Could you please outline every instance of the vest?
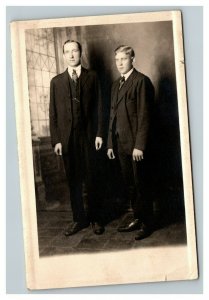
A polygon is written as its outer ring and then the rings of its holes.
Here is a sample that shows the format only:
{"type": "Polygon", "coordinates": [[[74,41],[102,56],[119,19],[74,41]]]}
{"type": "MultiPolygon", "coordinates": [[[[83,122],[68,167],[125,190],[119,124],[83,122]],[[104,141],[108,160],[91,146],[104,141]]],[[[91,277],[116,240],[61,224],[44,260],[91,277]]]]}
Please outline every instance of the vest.
{"type": "Polygon", "coordinates": [[[82,127],[82,105],[79,93],[80,87],[80,82],[79,78],[76,86],[74,82],[69,75],[69,80],[71,95],[72,116],[73,118],[73,126],[74,130],[76,128],[82,127]]]}

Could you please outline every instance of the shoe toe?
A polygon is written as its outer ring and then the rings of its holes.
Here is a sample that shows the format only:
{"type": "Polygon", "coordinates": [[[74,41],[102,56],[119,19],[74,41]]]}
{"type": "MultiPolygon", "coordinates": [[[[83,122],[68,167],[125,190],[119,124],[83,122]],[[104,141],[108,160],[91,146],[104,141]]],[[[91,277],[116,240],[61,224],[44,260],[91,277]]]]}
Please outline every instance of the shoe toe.
{"type": "Polygon", "coordinates": [[[81,230],[87,227],[88,227],[89,223],[85,222],[86,223],[74,223],[72,227],[67,229],[64,233],[65,236],[69,236],[75,234],[81,230]]]}
{"type": "Polygon", "coordinates": [[[98,235],[99,235],[103,234],[105,230],[104,226],[101,225],[97,223],[93,223],[92,226],[93,232],[98,235]]]}
{"type": "Polygon", "coordinates": [[[145,238],[146,238],[151,235],[151,229],[150,231],[147,227],[146,229],[142,228],[137,232],[137,235],[135,236],[135,240],[141,240],[145,238]]]}
{"type": "Polygon", "coordinates": [[[121,226],[117,229],[119,233],[120,232],[130,232],[135,230],[139,228],[140,224],[140,223],[139,219],[134,219],[132,222],[127,225],[123,226],[121,226]]]}

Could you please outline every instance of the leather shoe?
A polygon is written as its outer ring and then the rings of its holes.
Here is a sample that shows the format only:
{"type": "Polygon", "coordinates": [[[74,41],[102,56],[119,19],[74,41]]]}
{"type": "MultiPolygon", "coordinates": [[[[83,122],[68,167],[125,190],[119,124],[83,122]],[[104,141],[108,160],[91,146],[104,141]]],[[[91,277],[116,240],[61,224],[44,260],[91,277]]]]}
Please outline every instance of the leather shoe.
{"type": "Polygon", "coordinates": [[[118,228],[118,232],[130,232],[140,228],[140,224],[141,224],[139,220],[140,219],[136,219],[130,223],[129,224],[125,226],[121,226],[118,228]]]}
{"type": "Polygon", "coordinates": [[[103,234],[105,230],[104,226],[103,226],[100,224],[96,222],[94,222],[90,225],[92,225],[92,229],[95,234],[99,235],[103,234]]]}
{"type": "Polygon", "coordinates": [[[141,226],[138,232],[137,233],[136,237],[135,235],[135,240],[141,240],[151,235],[152,231],[151,232],[150,226],[149,228],[146,224],[142,223],[141,222],[141,226]]]}
{"type": "Polygon", "coordinates": [[[69,228],[65,230],[64,235],[66,236],[70,236],[75,234],[81,230],[89,226],[89,223],[87,222],[82,223],[78,222],[74,222],[76,223],[73,223],[72,227],[69,228]]]}

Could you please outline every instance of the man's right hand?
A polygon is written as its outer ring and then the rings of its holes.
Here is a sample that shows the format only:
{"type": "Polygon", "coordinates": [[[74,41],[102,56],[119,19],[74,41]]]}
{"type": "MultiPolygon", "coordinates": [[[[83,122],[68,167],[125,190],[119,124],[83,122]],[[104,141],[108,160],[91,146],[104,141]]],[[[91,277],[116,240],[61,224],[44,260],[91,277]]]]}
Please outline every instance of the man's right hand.
{"type": "Polygon", "coordinates": [[[62,144],[61,143],[57,143],[54,148],[54,153],[55,151],[56,155],[62,155],[62,144]]]}
{"type": "Polygon", "coordinates": [[[115,159],[115,156],[112,148],[110,148],[109,150],[108,148],[107,155],[110,160],[111,159],[115,159]]]}

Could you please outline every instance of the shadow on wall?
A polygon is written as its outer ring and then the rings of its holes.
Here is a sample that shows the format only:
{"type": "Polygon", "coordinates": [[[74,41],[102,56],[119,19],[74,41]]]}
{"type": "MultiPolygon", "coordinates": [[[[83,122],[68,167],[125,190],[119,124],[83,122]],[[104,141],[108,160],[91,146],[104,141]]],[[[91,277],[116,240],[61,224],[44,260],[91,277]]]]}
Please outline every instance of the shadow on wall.
{"type": "Polygon", "coordinates": [[[175,220],[181,219],[185,217],[184,204],[183,182],[182,173],[181,150],[180,140],[179,121],[177,95],[175,73],[171,77],[172,72],[169,72],[169,67],[163,60],[159,60],[157,68],[160,74],[158,82],[156,86],[156,95],[152,129],[150,141],[151,145],[149,165],[150,175],[152,178],[155,208],[159,213],[162,222],[169,222],[175,220]]]}
{"type": "Polygon", "coordinates": [[[89,50],[88,48],[89,56],[89,61],[90,69],[91,69],[95,70],[99,78],[100,82],[102,97],[103,104],[103,108],[104,128],[105,128],[104,133],[105,133],[104,140],[106,141],[107,138],[108,128],[110,109],[110,99],[111,87],[113,80],[112,74],[112,70],[109,69],[110,63],[104,55],[104,44],[100,43],[96,44],[93,42],[89,44],[89,50]]]}

